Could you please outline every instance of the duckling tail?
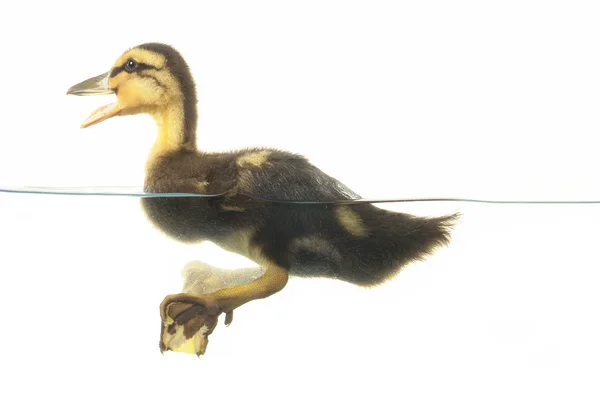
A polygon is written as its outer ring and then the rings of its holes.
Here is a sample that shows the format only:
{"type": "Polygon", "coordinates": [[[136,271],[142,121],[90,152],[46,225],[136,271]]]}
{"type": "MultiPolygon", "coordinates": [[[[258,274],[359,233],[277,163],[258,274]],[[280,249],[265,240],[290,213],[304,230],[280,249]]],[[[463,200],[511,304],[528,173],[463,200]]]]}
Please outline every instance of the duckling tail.
{"type": "Polygon", "coordinates": [[[377,207],[371,204],[359,204],[361,205],[341,206],[336,209],[336,218],[346,233],[338,236],[338,248],[348,249],[343,256],[344,260],[338,271],[342,279],[361,286],[375,286],[383,283],[397,274],[408,263],[422,260],[440,247],[449,244],[451,239],[451,231],[460,215],[459,213],[437,217],[421,217],[403,213],[394,212],[377,207]]]}

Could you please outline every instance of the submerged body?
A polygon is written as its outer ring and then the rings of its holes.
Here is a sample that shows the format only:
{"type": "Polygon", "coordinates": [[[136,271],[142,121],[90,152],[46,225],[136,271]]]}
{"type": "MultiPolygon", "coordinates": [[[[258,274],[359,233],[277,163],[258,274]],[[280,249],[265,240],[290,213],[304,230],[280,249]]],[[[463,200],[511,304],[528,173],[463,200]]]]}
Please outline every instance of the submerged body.
{"type": "Polygon", "coordinates": [[[336,201],[360,198],[357,194],[313,165],[305,157],[275,149],[251,149],[220,153],[206,153],[198,150],[196,143],[197,102],[194,81],[183,57],[172,47],[157,42],[135,46],[120,56],[108,72],[75,85],[67,93],[77,95],[116,94],[118,101],[98,109],[81,126],[87,127],[115,116],[147,113],[157,121],[158,135],[146,165],[145,191],[155,193],[184,192],[204,194],[225,193],[219,197],[150,197],[141,199],[144,212],[156,227],[175,240],[190,243],[208,241],[254,260],[264,271],[260,277],[207,293],[186,292],[167,296],[161,304],[161,350],[187,351],[202,355],[206,349],[207,338],[215,328],[218,316],[224,312],[226,325],[231,322],[233,310],[250,301],[268,297],[284,288],[290,275],[338,279],[366,287],[384,283],[408,263],[422,258],[450,240],[450,229],[457,215],[429,218],[388,211],[367,203],[349,204],[290,204],[267,201],[336,201]]]}

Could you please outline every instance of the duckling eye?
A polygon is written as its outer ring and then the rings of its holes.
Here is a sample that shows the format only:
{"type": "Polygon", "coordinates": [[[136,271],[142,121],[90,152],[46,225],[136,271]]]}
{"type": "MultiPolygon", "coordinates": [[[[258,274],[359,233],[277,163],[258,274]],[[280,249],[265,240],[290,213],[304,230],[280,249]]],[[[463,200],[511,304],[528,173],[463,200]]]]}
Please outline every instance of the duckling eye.
{"type": "Polygon", "coordinates": [[[127,72],[132,72],[136,69],[138,65],[136,61],[132,59],[129,59],[125,64],[125,66],[124,67],[127,72]]]}

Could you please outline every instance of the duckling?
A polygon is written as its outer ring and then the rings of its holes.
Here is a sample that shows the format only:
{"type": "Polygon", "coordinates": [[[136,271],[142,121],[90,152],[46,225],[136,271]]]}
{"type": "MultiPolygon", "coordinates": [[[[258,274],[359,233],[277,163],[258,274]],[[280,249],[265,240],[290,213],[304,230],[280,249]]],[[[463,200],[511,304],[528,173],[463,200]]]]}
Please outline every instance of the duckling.
{"type": "Polygon", "coordinates": [[[285,287],[290,276],[330,278],[365,287],[377,286],[393,278],[407,264],[423,258],[449,242],[458,213],[436,217],[423,217],[385,210],[369,203],[351,204],[334,204],[339,200],[361,199],[351,189],[315,166],[305,156],[273,148],[250,148],[225,152],[208,152],[198,149],[196,140],[197,104],[195,81],[183,56],[172,46],[160,43],[146,43],[128,49],[118,57],[108,72],[76,84],[66,92],[71,95],[115,94],[117,101],[95,110],[81,126],[86,128],[116,116],[148,114],[157,122],[157,135],[146,162],[144,190],[149,193],[167,193],[224,194],[214,197],[144,197],[140,199],[145,214],[155,227],[175,240],[187,243],[212,242],[225,249],[249,258],[262,268],[262,275],[207,293],[185,292],[166,296],[160,305],[161,327],[160,349],[202,354],[221,314],[225,314],[225,325],[231,324],[234,310],[249,302],[274,295],[285,287]],[[266,202],[260,199],[325,202],[330,204],[291,204],[283,202],[266,202]]]}

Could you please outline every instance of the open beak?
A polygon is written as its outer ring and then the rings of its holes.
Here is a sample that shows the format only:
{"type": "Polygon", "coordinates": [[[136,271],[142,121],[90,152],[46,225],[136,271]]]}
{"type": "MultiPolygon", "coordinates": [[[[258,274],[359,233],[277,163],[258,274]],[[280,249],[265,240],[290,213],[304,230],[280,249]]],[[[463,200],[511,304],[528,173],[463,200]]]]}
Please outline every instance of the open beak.
{"type": "MultiPolygon", "coordinates": [[[[91,78],[77,84],[68,89],[67,95],[89,96],[100,95],[115,94],[115,91],[109,88],[108,82],[110,74],[110,70],[109,72],[91,78]]],[[[121,108],[117,102],[100,107],[97,109],[85,120],[81,126],[82,129],[98,123],[115,116],[119,115],[121,108]]]]}

